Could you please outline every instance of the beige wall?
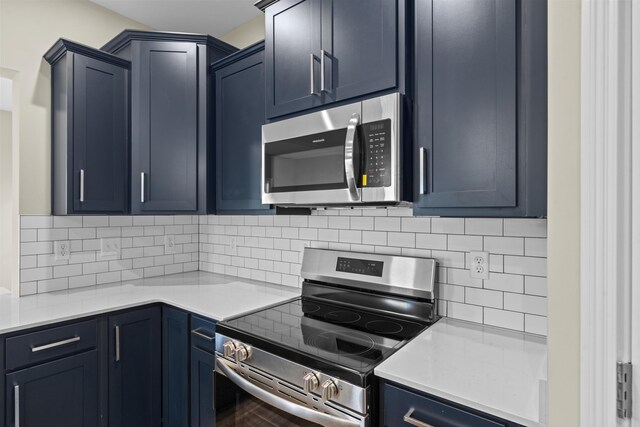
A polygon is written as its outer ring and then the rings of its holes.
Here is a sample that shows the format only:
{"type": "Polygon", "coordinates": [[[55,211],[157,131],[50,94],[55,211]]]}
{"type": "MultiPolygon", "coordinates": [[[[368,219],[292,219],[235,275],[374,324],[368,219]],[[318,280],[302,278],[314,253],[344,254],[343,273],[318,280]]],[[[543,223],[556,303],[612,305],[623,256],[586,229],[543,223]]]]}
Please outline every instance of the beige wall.
{"type": "Polygon", "coordinates": [[[222,40],[238,48],[243,48],[264,39],[265,35],[265,19],[262,15],[246,23],[235,28],[229,32],[219,37],[222,40]]]}
{"type": "Polygon", "coordinates": [[[86,0],[0,0],[0,68],[18,71],[20,84],[14,90],[18,96],[20,148],[20,213],[25,214],[50,214],[50,67],[41,57],[59,37],[63,37],[98,48],[125,28],[146,28],[142,25],[102,8],[86,0]]]}
{"type": "Polygon", "coordinates": [[[12,227],[12,213],[13,209],[12,196],[12,122],[12,116],[11,112],[0,110],[0,288],[5,288],[11,291],[12,253],[13,248],[12,227]]]}
{"type": "Polygon", "coordinates": [[[549,0],[548,19],[548,74],[549,78],[548,125],[549,138],[548,179],[548,346],[548,376],[549,425],[567,427],[580,425],[580,297],[580,123],[580,55],[581,7],[580,0],[549,0]]]}

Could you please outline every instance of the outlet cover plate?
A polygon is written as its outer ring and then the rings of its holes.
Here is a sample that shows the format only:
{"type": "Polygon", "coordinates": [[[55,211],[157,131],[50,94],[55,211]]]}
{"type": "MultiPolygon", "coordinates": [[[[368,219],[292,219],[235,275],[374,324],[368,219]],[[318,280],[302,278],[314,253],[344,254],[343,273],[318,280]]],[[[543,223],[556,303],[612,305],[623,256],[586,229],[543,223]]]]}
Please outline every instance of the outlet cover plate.
{"type": "Polygon", "coordinates": [[[100,244],[101,244],[101,248],[99,256],[100,260],[114,260],[120,258],[121,248],[121,238],[102,238],[100,244]]]}
{"type": "Polygon", "coordinates": [[[55,241],[54,244],[54,257],[56,261],[65,260],[69,260],[70,256],[70,241],[55,241]]]}
{"type": "Polygon", "coordinates": [[[469,269],[470,267],[470,277],[473,278],[487,280],[489,277],[489,252],[470,252],[469,255],[471,259],[469,269]]]}
{"type": "Polygon", "coordinates": [[[164,238],[165,254],[174,254],[176,251],[175,235],[165,235],[164,238]]]}

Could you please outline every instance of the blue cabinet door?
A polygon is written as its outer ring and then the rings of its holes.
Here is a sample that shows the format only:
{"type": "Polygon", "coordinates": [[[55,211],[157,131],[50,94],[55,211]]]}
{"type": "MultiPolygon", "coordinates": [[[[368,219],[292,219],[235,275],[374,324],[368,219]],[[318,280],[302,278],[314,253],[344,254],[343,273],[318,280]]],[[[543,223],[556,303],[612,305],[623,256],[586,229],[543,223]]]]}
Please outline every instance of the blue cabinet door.
{"type": "Polygon", "coordinates": [[[265,10],[265,28],[266,36],[265,43],[266,107],[267,117],[271,118],[314,107],[322,104],[320,92],[320,24],[321,0],[281,0],[265,10]]]}
{"type": "Polygon", "coordinates": [[[216,213],[271,213],[270,206],[261,204],[261,186],[262,156],[261,128],[265,121],[264,92],[264,54],[263,45],[257,45],[247,52],[236,53],[233,57],[237,59],[227,65],[214,69],[216,105],[215,110],[216,121],[216,213]]]}
{"type": "Polygon", "coordinates": [[[416,170],[423,173],[416,186],[419,192],[420,180],[425,191],[417,196],[417,206],[439,208],[484,207],[516,207],[516,105],[516,0],[417,0],[416,5],[416,83],[416,141],[418,150],[414,158],[419,164],[421,155],[424,163],[416,165],[416,170]]]}
{"type": "Polygon", "coordinates": [[[320,77],[320,88],[325,103],[344,100],[392,88],[398,84],[397,72],[398,62],[398,34],[404,31],[398,20],[398,0],[322,0],[321,28],[321,65],[324,69],[320,77]]]}
{"type": "Polygon", "coordinates": [[[109,425],[116,427],[158,427],[161,423],[161,316],[159,307],[152,307],[109,317],[109,425]]]}
{"type": "Polygon", "coordinates": [[[214,386],[215,355],[194,346],[191,350],[191,427],[211,427],[215,425],[214,386]]]}
{"type": "Polygon", "coordinates": [[[170,427],[183,427],[189,425],[189,317],[188,313],[163,305],[162,312],[162,353],[163,357],[162,366],[163,392],[163,425],[170,427]]]}
{"type": "Polygon", "coordinates": [[[90,352],[73,356],[11,373],[6,376],[6,426],[20,425],[22,427],[66,427],[70,426],[89,427],[98,425],[98,384],[97,353],[95,350],[90,352]]]}
{"type": "Polygon", "coordinates": [[[128,103],[127,92],[128,70],[119,66],[78,54],[73,54],[73,158],[68,160],[73,164],[74,212],[106,212],[121,213],[126,212],[128,199],[128,103]]]}
{"type": "Polygon", "coordinates": [[[148,213],[195,212],[198,208],[198,55],[197,44],[186,42],[156,42],[144,41],[133,43],[132,90],[132,180],[132,198],[131,205],[133,213],[148,213]]]}
{"type": "Polygon", "coordinates": [[[545,216],[546,209],[546,1],[524,0],[416,0],[415,5],[415,79],[414,128],[415,132],[414,171],[414,212],[419,215],[470,216],[545,216]]]}

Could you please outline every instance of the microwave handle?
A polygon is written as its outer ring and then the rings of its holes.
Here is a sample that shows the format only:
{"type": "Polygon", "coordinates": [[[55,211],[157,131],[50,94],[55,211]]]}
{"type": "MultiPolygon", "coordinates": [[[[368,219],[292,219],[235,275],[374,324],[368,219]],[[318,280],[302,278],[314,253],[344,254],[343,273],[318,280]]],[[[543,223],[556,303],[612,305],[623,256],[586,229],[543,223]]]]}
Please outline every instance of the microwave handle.
{"type": "Polygon", "coordinates": [[[345,173],[350,199],[352,202],[359,201],[360,198],[356,182],[354,160],[354,147],[357,131],[357,127],[360,122],[360,114],[356,113],[353,113],[349,122],[347,130],[344,150],[345,173]]]}

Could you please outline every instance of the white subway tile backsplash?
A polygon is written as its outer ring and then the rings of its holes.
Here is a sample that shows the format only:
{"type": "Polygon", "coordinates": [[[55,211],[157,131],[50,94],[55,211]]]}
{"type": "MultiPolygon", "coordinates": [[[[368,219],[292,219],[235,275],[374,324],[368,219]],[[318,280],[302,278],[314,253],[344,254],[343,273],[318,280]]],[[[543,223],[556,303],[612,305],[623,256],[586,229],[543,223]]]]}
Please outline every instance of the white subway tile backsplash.
{"type": "Polygon", "coordinates": [[[504,261],[504,269],[505,273],[512,273],[516,274],[547,277],[547,265],[546,258],[545,258],[510,256],[505,256],[504,261]]]}
{"type": "Polygon", "coordinates": [[[450,234],[464,234],[465,220],[464,218],[431,218],[431,233],[450,234]]]}
{"type": "Polygon", "coordinates": [[[465,218],[465,234],[472,235],[491,236],[501,236],[503,233],[503,219],[499,218],[465,218]]]}
{"type": "Polygon", "coordinates": [[[504,219],[504,236],[532,237],[547,238],[547,223],[546,219],[504,219]]]}
{"type": "Polygon", "coordinates": [[[31,294],[196,270],[202,270],[290,286],[300,287],[302,254],[305,246],[352,251],[436,258],[439,267],[436,276],[440,314],[460,319],[546,335],[546,220],[534,219],[414,217],[410,208],[318,209],[309,216],[213,216],[92,216],[74,217],[22,216],[21,221],[21,295],[31,294]],[[469,251],[489,251],[489,280],[471,279],[468,270],[470,263],[469,251]],[[120,238],[121,252],[117,259],[100,260],[101,238],[120,238]],[[72,252],[69,260],[54,260],[52,241],[70,240],[72,252]],[[173,234],[176,242],[175,253],[164,254],[164,235],[173,234]]]}
{"type": "Polygon", "coordinates": [[[524,255],[524,239],[520,238],[506,237],[492,237],[488,236],[484,238],[484,251],[486,251],[495,254],[524,255]]]}
{"type": "Polygon", "coordinates": [[[509,311],[490,308],[484,308],[484,323],[488,325],[520,331],[524,331],[524,314],[520,312],[509,311]]]}

